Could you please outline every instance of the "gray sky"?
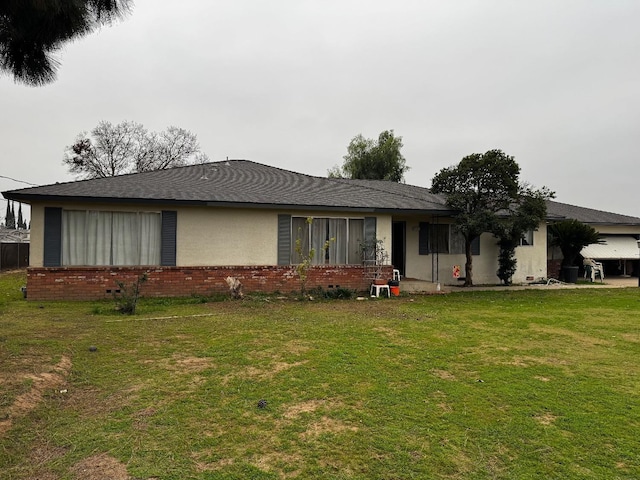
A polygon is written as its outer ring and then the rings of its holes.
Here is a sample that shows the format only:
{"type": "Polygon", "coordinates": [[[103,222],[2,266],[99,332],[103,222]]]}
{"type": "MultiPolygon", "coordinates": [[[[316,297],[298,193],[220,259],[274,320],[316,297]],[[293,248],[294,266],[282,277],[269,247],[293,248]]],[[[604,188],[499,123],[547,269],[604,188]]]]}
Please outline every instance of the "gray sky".
{"type": "MultiPolygon", "coordinates": [[[[158,132],[172,124],[193,131],[211,160],[245,159],[322,177],[341,161],[350,140],[359,133],[372,138],[389,128],[404,139],[403,153],[411,169],[406,177],[407,183],[429,187],[432,175],[469,154],[499,148],[514,156],[522,169],[521,180],[556,191],[557,201],[640,217],[640,14],[638,0],[475,0],[340,0],[282,0],[275,2],[252,0],[186,0],[178,3],[161,0],[136,0],[133,13],[126,20],[68,45],[58,56],[62,63],[57,82],[38,89],[15,84],[10,76],[0,76],[0,175],[39,184],[73,180],[62,164],[64,149],[80,132],[92,130],[102,119],[115,123],[130,119],[158,132]]],[[[0,178],[0,191],[27,186],[0,178]]]]}

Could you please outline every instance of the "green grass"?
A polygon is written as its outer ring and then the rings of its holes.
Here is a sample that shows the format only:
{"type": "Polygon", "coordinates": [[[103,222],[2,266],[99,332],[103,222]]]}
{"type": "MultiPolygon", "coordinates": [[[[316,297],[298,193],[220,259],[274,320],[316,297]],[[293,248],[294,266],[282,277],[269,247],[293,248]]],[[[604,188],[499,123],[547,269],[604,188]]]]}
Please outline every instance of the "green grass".
{"type": "Polygon", "coordinates": [[[204,303],[202,299],[141,300],[137,316],[115,315],[110,302],[26,302],[21,296],[22,274],[0,275],[0,471],[5,479],[125,478],[107,474],[108,468],[136,479],[604,479],[638,479],[640,470],[640,289],[600,289],[473,292],[375,301],[344,300],[307,302],[262,296],[247,300],[204,303]],[[265,409],[256,407],[259,399],[268,401],[265,409]]]}

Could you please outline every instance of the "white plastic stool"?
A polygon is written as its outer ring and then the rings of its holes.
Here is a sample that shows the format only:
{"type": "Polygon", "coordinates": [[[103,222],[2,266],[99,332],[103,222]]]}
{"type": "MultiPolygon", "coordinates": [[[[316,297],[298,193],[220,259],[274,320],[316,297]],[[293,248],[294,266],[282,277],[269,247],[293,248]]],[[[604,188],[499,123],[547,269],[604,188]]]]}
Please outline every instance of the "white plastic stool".
{"type": "Polygon", "coordinates": [[[379,297],[381,293],[382,292],[386,292],[387,298],[390,298],[391,294],[390,290],[389,285],[378,285],[372,284],[370,288],[370,296],[373,297],[379,297]],[[375,293],[374,295],[374,291],[375,289],[375,293]]]}
{"type": "Polygon", "coordinates": [[[400,281],[400,273],[398,269],[393,269],[393,280],[396,281],[400,281]]]}

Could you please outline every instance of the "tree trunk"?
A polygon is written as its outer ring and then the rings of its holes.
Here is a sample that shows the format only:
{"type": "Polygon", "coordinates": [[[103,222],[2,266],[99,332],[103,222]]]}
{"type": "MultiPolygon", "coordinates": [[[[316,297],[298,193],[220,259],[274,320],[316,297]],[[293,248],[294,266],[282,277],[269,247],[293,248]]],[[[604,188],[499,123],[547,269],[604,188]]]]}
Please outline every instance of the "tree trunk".
{"type": "Polygon", "coordinates": [[[465,239],[465,252],[466,256],[465,271],[465,279],[464,286],[469,287],[473,286],[472,273],[472,254],[471,241],[474,239],[465,239]]]}

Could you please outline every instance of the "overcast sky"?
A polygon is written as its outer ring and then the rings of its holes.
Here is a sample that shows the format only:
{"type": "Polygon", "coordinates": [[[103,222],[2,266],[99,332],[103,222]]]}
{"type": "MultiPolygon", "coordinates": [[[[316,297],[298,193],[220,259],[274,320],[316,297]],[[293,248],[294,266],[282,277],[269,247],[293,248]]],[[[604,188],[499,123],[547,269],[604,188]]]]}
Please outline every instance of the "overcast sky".
{"type": "MultiPolygon", "coordinates": [[[[557,201],[640,217],[640,2],[636,0],[437,0],[322,0],[213,0],[136,0],[132,14],[125,20],[69,45],[57,55],[62,63],[56,83],[36,88],[16,84],[9,75],[0,76],[0,175],[36,184],[43,184],[73,180],[62,164],[64,149],[82,131],[91,131],[102,119],[115,123],[130,119],[158,132],[173,124],[194,132],[211,160],[246,159],[312,175],[326,176],[328,169],[342,163],[348,143],[357,133],[375,139],[382,130],[393,129],[404,141],[403,153],[410,168],[405,182],[428,187],[435,172],[457,163],[464,156],[500,147],[521,165],[521,180],[556,191],[557,201]]],[[[0,192],[27,185],[0,177],[0,192]]]]}

